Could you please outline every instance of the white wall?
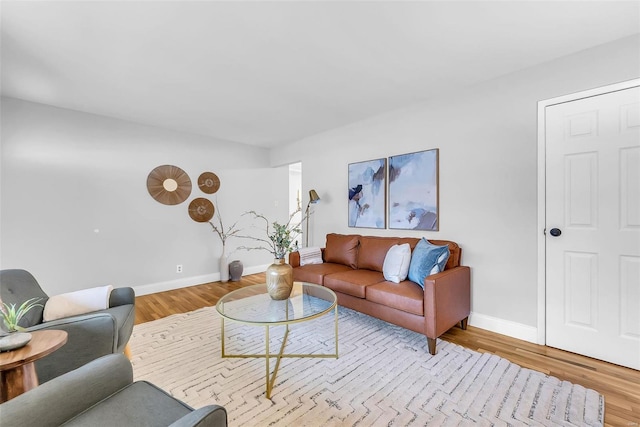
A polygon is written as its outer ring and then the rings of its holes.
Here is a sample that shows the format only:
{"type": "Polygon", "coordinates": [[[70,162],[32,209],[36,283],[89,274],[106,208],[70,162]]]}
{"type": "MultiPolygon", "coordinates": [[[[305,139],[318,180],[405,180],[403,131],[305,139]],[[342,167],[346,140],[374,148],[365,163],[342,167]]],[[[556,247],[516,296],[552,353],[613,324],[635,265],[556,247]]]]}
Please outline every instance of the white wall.
{"type": "MultiPolygon", "coordinates": [[[[160,164],[176,164],[195,180],[202,171],[214,171],[223,183],[216,199],[227,223],[251,208],[280,220],[287,219],[287,168],[268,168],[303,161],[302,206],[307,206],[309,188],[316,189],[323,201],[314,206],[310,226],[310,245],[322,245],[328,232],[421,236],[454,240],[463,247],[463,263],[472,267],[472,324],[531,340],[536,340],[537,298],[536,204],[537,198],[536,119],[537,101],[640,76],[640,36],[627,38],[469,88],[436,97],[410,109],[390,113],[274,149],[269,154],[266,150],[10,99],[2,99],[0,268],[25,268],[33,272],[48,293],[58,293],[106,283],[122,286],[133,285],[144,292],[215,280],[220,246],[206,224],[195,223],[187,216],[187,202],[177,206],[162,206],[148,195],[145,185],[148,172],[160,164]],[[440,229],[439,233],[347,228],[347,164],[354,162],[433,148],[440,148],[440,229]],[[175,274],[176,263],[185,265],[183,276],[175,274]]],[[[235,252],[229,259],[240,258],[248,268],[268,264],[271,256],[262,252],[235,252]]],[[[204,195],[195,188],[190,199],[204,195]]]]}
{"type": "MultiPolygon", "coordinates": [[[[195,223],[187,214],[188,202],[197,197],[208,197],[220,209],[225,223],[229,225],[244,212],[254,209],[276,219],[287,218],[288,168],[269,168],[267,150],[132,123],[3,97],[2,102],[1,166],[2,233],[0,237],[1,250],[0,268],[23,268],[31,271],[47,292],[53,294],[109,283],[115,286],[134,286],[142,293],[217,280],[219,269],[217,260],[222,246],[207,223],[195,223]],[[191,196],[182,204],[171,206],[159,204],[147,193],[146,180],[151,169],[164,164],[178,165],[189,174],[193,185],[191,196]],[[217,195],[206,195],[197,188],[197,177],[204,171],[213,171],[220,177],[221,187],[217,195]],[[176,274],[176,264],[183,264],[184,273],[176,274]]],[[[243,260],[246,270],[269,263],[272,257],[266,252],[236,252],[229,258],[243,260]]],[[[246,242],[230,241],[230,249],[246,242]]]]}
{"type": "Polygon", "coordinates": [[[303,164],[303,195],[310,187],[317,190],[323,201],[316,206],[310,234],[316,245],[323,245],[325,235],[330,232],[384,235],[421,236],[457,241],[463,248],[462,263],[472,268],[472,324],[532,341],[536,341],[537,303],[537,223],[537,102],[548,98],[638,77],[640,73],[640,36],[621,40],[475,86],[434,98],[413,108],[376,117],[296,142],[271,151],[271,162],[275,165],[300,160],[303,164]],[[430,232],[347,228],[347,167],[349,163],[429,149],[440,148],[440,232],[430,232]]]}

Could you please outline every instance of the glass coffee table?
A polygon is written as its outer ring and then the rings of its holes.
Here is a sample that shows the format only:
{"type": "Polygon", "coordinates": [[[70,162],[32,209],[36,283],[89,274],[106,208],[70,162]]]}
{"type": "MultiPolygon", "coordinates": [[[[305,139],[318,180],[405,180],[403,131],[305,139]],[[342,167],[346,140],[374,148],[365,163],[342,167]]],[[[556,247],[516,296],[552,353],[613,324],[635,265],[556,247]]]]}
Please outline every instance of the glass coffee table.
{"type": "Polygon", "coordinates": [[[289,299],[280,301],[272,300],[268,294],[266,284],[255,285],[235,290],[224,296],[218,301],[216,308],[221,317],[221,352],[223,358],[265,358],[266,364],[266,397],[270,400],[281,358],[338,358],[338,314],[337,297],[333,291],[325,287],[309,283],[295,282],[289,299]],[[298,354],[285,353],[285,348],[289,331],[289,325],[297,323],[311,321],[331,312],[333,309],[334,315],[334,331],[335,353],[325,354],[308,353],[298,354]],[[225,349],[225,324],[226,320],[248,325],[265,327],[265,354],[226,354],[225,349]],[[277,354],[270,352],[270,338],[269,331],[271,327],[285,325],[285,330],[280,349],[277,354]],[[270,374],[270,360],[274,356],[276,360],[274,370],[270,374]]]}

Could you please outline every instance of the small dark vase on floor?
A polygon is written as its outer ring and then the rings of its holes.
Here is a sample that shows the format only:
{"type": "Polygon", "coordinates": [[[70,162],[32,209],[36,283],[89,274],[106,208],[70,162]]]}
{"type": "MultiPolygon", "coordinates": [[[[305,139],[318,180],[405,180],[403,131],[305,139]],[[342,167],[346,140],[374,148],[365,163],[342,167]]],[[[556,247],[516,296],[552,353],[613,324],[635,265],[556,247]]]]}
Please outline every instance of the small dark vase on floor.
{"type": "Polygon", "coordinates": [[[241,280],[242,275],[243,271],[243,265],[241,261],[239,260],[233,260],[229,265],[230,280],[233,281],[237,281],[241,280]]]}

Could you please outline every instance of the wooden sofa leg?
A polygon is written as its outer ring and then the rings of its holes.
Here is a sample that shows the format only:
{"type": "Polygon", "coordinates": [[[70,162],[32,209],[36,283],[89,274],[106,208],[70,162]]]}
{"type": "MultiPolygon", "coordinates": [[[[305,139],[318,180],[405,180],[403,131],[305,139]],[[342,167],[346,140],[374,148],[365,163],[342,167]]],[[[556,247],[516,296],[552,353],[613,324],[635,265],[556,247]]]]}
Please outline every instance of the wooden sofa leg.
{"type": "Polygon", "coordinates": [[[431,338],[427,337],[428,347],[429,352],[431,355],[435,355],[436,353],[436,339],[431,338]]]}
{"type": "Polygon", "coordinates": [[[462,330],[466,330],[467,328],[468,321],[468,317],[467,317],[463,319],[462,319],[460,323],[460,327],[462,330]]]}

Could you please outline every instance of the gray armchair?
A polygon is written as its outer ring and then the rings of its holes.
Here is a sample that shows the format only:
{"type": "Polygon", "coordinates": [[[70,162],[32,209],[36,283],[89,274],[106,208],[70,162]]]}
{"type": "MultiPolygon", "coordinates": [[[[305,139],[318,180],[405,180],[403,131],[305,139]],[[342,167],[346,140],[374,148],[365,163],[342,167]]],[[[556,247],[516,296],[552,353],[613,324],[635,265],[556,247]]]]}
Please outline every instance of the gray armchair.
{"type": "MultiPolygon", "coordinates": [[[[40,384],[44,383],[104,355],[123,352],[132,333],[135,316],[135,296],[132,288],[115,288],[111,293],[109,304],[110,308],[86,314],[59,319],[43,323],[43,307],[37,307],[28,312],[20,322],[20,326],[25,327],[27,332],[52,329],[63,330],[68,333],[67,343],[48,356],[35,362],[36,371],[40,384]]],[[[44,306],[49,297],[41,288],[35,278],[25,270],[14,269],[0,271],[0,297],[4,303],[18,305],[31,298],[40,298],[39,303],[44,306]]]]}
{"type": "Polygon", "coordinates": [[[82,367],[54,379],[0,405],[0,424],[4,427],[21,427],[31,425],[37,425],[41,427],[66,426],[120,426],[223,427],[227,426],[227,414],[225,409],[218,405],[211,405],[195,410],[157,387],[145,381],[133,381],[132,366],[124,355],[108,355],[93,361],[82,367]]]}

